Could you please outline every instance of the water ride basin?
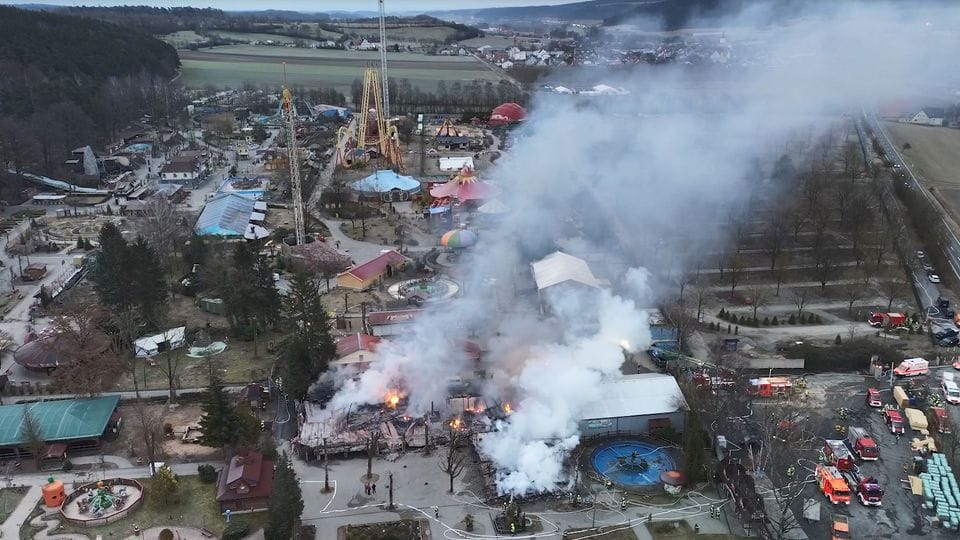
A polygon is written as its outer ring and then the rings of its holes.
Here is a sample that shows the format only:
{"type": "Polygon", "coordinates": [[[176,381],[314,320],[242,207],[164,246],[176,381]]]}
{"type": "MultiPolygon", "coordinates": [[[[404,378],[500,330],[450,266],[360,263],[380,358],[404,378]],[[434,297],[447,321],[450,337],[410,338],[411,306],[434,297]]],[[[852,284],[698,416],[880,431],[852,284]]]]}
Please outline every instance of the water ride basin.
{"type": "Polygon", "coordinates": [[[593,451],[590,461],[595,471],[600,475],[619,485],[627,487],[643,487],[656,485],[660,483],[660,476],[662,472],[675,469],[676,463],[673,457],[667,449],[654,444],[640,441],[624,441],[620,440],[602,444],[593,451]]]}

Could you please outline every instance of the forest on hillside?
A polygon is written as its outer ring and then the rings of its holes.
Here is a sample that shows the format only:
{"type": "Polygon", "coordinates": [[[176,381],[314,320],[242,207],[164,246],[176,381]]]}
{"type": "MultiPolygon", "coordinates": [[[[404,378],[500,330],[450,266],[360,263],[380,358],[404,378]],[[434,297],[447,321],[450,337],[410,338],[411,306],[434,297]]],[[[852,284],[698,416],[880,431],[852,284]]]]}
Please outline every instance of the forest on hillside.
{"type": "Polygon", "coordinates": [[[5,74],[0,79],[0,162],[19,169],[27,167],[52,173],[71,148],[111,138],[126,124],[146,113],[158,118],[168,117],[180,107],[170,81],[176,75],[179,64],[177,53],[171,46],[140,30],[91,19],[41,11],[32,11],[0,6],[0,73],[5,74]]]}

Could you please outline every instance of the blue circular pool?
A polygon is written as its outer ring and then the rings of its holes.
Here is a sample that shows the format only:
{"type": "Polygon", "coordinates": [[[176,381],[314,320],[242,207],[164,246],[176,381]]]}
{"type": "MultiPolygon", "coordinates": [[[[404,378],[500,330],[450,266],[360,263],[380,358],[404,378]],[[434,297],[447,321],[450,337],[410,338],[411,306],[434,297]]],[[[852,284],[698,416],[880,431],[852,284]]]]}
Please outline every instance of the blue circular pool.
{"type": "Polygon", "coordinates": [[[651,444],[638,441],[617,441],[601,445],[594,450],[591,457],[591,462],[596,472],[617,484],[630,487],[650,486],[660,483],[660,473],[677,468],[675,461],[668,451],[651,444]]]}

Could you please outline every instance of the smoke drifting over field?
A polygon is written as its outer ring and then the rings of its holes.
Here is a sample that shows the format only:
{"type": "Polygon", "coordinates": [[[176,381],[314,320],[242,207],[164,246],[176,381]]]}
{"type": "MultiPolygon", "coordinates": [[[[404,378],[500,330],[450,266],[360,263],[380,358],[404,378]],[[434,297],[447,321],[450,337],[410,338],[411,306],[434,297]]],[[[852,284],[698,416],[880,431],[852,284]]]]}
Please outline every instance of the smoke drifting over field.
{"type": "Polygon", "coordinates": [[[515,411],[482,439],[481,448],[503,471],[498,484],[504,494],[549,490],[564,480],[562,461],[579,440],[577,425],[585,405],[598,398],[600,380],[619,375],[623,341],[636,351],[650,345],[645,309],[664,300],[667,295],[650,276],[687,265],[701,252],[725,241],[722,226],[729,207],[747,200],[769,171],[772,159],[785,151],[802,152],[824,126],[875,98],[906,90],[904,83],[927,90],[956,73],[957,9],[944,10],[928,21],[922,11],[905,12],[874,4],[833,8],[827,17],[814,13],[790,26],[752,31],[754,21],[766,19],[762,6],[725,21],[734,54],[727,66],[662,66],[647,68],[622,80],[598,67],[578,74],[579,78],[632,89],[629,96],[604,98],[540,95],[533,99],[532,113],[512,150],[483,175],[504,187],[503,202],[513,210],[490,230],[481,230],[481,242],[470,259],[465,298],[439,307],[418,321],[416,333],[382,349],[379,361],[356,382],[345,385],[330,406],[382,402],[389,388],[402,386],[415,412],[423,413],[446,397],[445,380],[469,371],[469,363],[456,339],[475,334],[485,338],[488,403],[509,401],[515,411]],[[602,295],[569,295],[551,299],[553,315],[544,321],[531,306],[536,296],[517,297],[513,291],[529,282],[529,263],[559,249],[588,259],[595,273],[612,283],[602,295]],[[751,50],[750,59],[738,56],[751,50]]]}

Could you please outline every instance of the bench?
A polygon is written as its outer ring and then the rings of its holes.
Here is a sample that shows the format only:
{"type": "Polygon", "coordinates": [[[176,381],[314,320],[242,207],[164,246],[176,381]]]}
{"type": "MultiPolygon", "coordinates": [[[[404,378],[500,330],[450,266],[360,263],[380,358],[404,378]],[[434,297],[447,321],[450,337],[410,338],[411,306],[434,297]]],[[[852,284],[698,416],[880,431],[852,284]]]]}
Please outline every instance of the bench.
{"type": "Polygon", "coordinates": [[[207,528],[201,528],[200,531],[203,537],[214,538],[218,536],[207,528]]]}

